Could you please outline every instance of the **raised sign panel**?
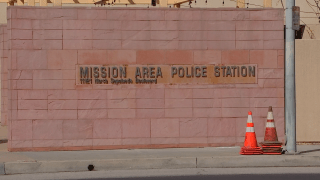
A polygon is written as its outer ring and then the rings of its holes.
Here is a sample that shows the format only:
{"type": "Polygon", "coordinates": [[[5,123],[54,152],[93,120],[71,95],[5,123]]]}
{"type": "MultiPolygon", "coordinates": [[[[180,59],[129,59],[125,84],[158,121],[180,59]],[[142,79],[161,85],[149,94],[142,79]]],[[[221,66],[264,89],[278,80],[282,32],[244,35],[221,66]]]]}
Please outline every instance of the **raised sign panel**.
{"type": "Polygon", "coordinates": [[[257,83],[257,65],[110,65],[106,66],[98,65],[77,65],[76,69],[77,85],[92,84],[168,84],[217,84],[240,83],[252,84],[257,83]]]}

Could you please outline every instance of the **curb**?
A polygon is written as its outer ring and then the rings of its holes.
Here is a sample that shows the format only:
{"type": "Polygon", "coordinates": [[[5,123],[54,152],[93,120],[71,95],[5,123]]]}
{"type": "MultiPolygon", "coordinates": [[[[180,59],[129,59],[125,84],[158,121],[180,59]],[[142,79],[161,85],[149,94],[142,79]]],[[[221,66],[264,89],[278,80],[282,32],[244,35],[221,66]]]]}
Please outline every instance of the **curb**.
{"type": "Polygon", "coordinates": [[[199,158],[193,157],[186,157],[178,158],[174,157],[162,158],[152,158],[130,159],[118,159],[96,160],[63,161],[49,161],[27,162],[10,162],[0,163],[0,174],[21,174],[44,173],[73,172],[88,171],[88,165],[94,165],[94,171],[111,170],[122,170],[145,169],[165,169],[200,168],[237,168],[260,167],[320,167],[320,156],[249,156],[238,156],[200,157],[199,158]]]}

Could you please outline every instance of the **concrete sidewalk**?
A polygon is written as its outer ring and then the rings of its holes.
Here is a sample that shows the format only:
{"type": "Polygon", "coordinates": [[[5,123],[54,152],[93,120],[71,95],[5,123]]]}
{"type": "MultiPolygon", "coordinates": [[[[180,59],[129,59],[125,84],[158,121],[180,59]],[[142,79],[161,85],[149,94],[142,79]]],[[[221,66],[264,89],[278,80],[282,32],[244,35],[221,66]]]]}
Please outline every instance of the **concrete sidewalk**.
{"type": "Polygon", "coordinates": [[[7,152],[3,150],[5,144],[1,144],[3,152],[0,152],[0,174],[13,174],[36,173],[59,172],[84,171],[88,171],[88,165],[94,165],[94,170],[144,169],[168,169],[191,168],[228,168],[251,167],[320,167],[320,145],[299,145],[297,150],[303,153],[296,155],[265,155],[245,156],[239,155],[240,147],[210,148],[187,148],[165,149],[146,149],[124,150],[102,150],[80,151],[62,151],[40,152],[7,152]]]}

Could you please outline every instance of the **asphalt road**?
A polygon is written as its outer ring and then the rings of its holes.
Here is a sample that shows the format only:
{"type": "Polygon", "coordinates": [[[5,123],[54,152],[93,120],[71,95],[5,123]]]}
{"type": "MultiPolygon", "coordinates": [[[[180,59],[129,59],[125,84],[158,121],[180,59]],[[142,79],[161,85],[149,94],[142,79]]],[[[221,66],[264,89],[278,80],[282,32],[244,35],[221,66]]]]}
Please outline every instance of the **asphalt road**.
{"type": "Polygon", "coordinates": [[[129,170],[98,171],[74,172],[50,173],[27,174],[5,175],[0,175],[0,180],[15,180],[19,179],[28,180],[252,180],[316,180],[320,180],[320,167],[291,167],[289,168],[273,167],[271,168],[204,168],[182,169],[169,169],[129,170]]]}

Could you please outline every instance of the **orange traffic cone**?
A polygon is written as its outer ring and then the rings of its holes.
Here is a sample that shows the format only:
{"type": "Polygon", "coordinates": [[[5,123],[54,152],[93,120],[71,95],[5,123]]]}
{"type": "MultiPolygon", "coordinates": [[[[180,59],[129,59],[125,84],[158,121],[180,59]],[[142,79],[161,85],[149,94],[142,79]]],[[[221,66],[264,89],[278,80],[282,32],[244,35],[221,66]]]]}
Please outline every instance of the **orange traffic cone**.
{"type": "Polygon", "coordinates": [[[267,118],[266,128],[265,133],[264,142],[261,143],[262,147],[263,154],[271,154],[273,155],[278,154],[278,155],[282,154],[282,146],[281,148],[282,143],[278,141],[278,139],[273,115],[272,106],[269,106],[267,118]]]}
{"type": "Polygon", "coordinates": [[[250,111],[249,110],[248,115],[246,131],[244,146],[241,149],[240,154],[245,155],[255,155],[262,154],[261,148],[257,145],[256,135],[254,129],[254,124],[252,120],[252,112],[250,111]]]}

